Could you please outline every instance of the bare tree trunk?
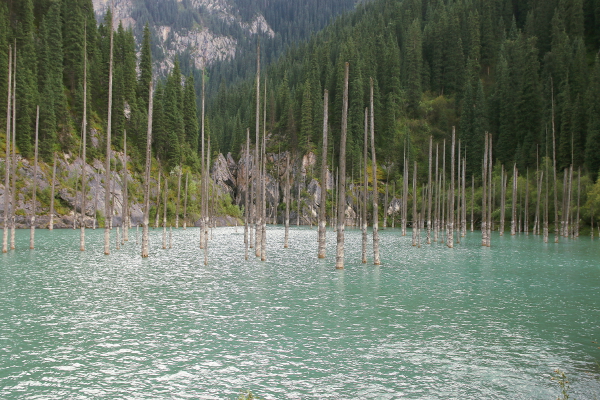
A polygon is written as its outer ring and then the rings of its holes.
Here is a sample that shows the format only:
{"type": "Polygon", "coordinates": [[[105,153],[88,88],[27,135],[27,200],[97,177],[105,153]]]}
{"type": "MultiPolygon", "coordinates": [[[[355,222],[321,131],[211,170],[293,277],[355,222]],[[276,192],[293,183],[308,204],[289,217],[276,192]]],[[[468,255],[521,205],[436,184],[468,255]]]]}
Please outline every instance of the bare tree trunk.
{"type": "Polygon", "coordinates": [[[440,220],[440,206],[439,202],[440,196],[440,192],[439,169],[439,144],[436,143],[436,147],[435,170],[435,184],[436,194],[435,198],[434,233],[434,242],[438,241],[439,230],[440,220]]]}
{"type": "Polygon", "coordinates": [[[544,224],[543,229],[544,243],[548,243],[549,225],[549,214],[548,216],[549,208],[549,173],[546,173],[545,197],[544,206],[544,224]]]}
{"type": "Polygon", "coordinates": [[[82,131],[82,163],[81,198],[82,196],[81,205],[80,239],[80,251],[85,251],[85,232],[86,198],[86,193],[87,179],[86,175],[87,145],[87,28],[85,31],[86,40],[84,40],[84,71],[83,94],[83,108],[82,131]]]}
{"type": "Polygon", "coordinates": [[[184,200],[184,208],[183,225],[183,229],[185,230],[187,226],[187,210],[188,190],[188,183],[189,173],[186,173],[185,188],[184,193],[185,191],[184,200]]]}
{"type": "Polygon", "coordinates": [[[161,187],[162,187],[161,178],[161,170],[160,165],[159,163],[158,180],[156,191],[156,203],[155,224],[155,228],[156,230],[159,226],[160,203],[161,187]]]}
{"type": "Polygon", "coordinates": [[[504,169],[504,165],[501,165],[501,177],[500,181],[501,186],[500,191],[501,196],[500,201],[500,213],[499,234],[501,236],[503,236],[505,228],[505,220],[506,198],[506,193],[507,177],[504,169]]]}
{"type": "Polygon", "coordinates": [[[8,238],[10,198],[11,198],[9,190],[11,165],[10,160],[10,150],[11,142],[10,138],[11,124],[12,86],[12,46],[9,46],[8,53],[8,88],[7,109],[5,143],[6,152],[5,159],[5,172],[4,195],[4,210],[3,212],[4,216],[3,239],[3,253],[8,253],[8,238]]]}
{"type": "Polygon", "coordinates": [[[37,182],[37,175],[38,153],[38,144],[39,122],[39,104],[36,110],[36,118],[35,139],[34,162],[33,186],[32,201],[32,207],[30,225],[30,249],[34,249],[35,235],[36,204],[37,182]]]}
{"type": "Polygon", "coordinates": [[[517,179],[518,175],[517,168],[515,163],[513,167],[513,179],[512,202],[512,206],[511,229],[511,236],[514,236],[516,233],[516,228],[517,206],[517,192],[518,188],[517,179]]]}
{"type": "Polygon", "coordinates": [[[554,107],[553,84],[553,80],[551,76],[551,89],[552,111],[552,116],[551,120],[552,124],[553,155],[553,162],[554,184],[554,199],[555,221],[555,243],[558,243],[559,239],[559,220],[558,211],[557,188],[557,178],[556,155],[555,125],[554,114],[554,107]]]}
{"type": "Polygon", "coordinates": [[[163,225],[162,248],[165,249],[167,248],[167,207],[168,185],[168,179],[166,175],[165,178],[164,186],[163,201],[163,225]]]}
{"type": "Polygon", "coordinates": [[[289,244],[289,223],[290,209],[289,211],[290,205],[290,182],[289,178],[290,160],[290,153],[289,150],[286,154],[286,161],[285,184],[285,196],[284,194],[285,200],[285,221],[284,248],[288,248],[289,244]]]}
{"type": "Polygon", "coordinates": [[[487,187],[487,170],[489,147],[489,139],[488,134],[486,131],[485,136],[484,156],[482,172],[483,177],[482,198],[482,220],[481,224],[482,240],[482,247],[487,245],[487,187]]]}
{"type": "Polygon", "coordinates": [[[440,192],[441,198],[441,225],[442,231],[441,238],[441,242],[443,245],[446,241],[447,236],[446,213],[446,198],[447,194],[446,189],[446,174],[445,176],[446,170],[445,171],[446,161],[446,141],[444,138],[443,145],[442,168],[442,177],[441,175],[442,187],[440,192]]]}
{"type": "Polygon", "coordinates": [[[581,172],[579,167],[578,172],[578,183],[577,204],[577,212],[576,221],[574,226],[575,232],[575,237],[578,238],[579,236],[579,231],[580,211],[580,202],[581,182],[580,178],[581,176],[581,172]]]}
{"type": "Polygon", "coordinates": [[[456,185],[455,189],[456,203],[455,225],[456,236],[457,244],[460,244],[461,221],[461,216],[462,212],[461,201],[462,196],[461,191],[462,187],[460,182],[461,176],[461,167],[462,169],[461,160],[461,142],[459,138],[457,147],[458,151],[457,158],[456,185]]]}
{"type": "Polygon", "coordinates": [[[487,241],[486,246],[489,247],[491,246],[491,241],[492,219],[492,210],[493,198],[492,194],[493,170],[493,150],[492,152],[493,143],[492,134],[488,133],[489,146],[488,167],[488,180],[489,178],[488,187],[488,208],[487,215],[488,219],[487,228],[487,236],[486,234],[487,241]]]}
{"type": "Polygon", "coordinates": [[[336,269],[344,269],[344,239],[346,200],[346,141],[348,121],[347,122],[348,112],[348,91],[349,69],[349,64],[347,61],[345,64],[343,102],[341,129],[341,135],[339,153],[339,167],[338,196],[337,225],[337,240],[336,269]]]}
{"type": "Polygon", "coordinates": [[[471,208],[471,224],[470,231],[473,232],[474,232],[474,175],[472,175],[472,189],[471,208]]]}
{"type": "MultiPolygon", "coordinates": [[[[462,229],[461,236],[464,237],[466,236],[467,227],[467,217],[466,194],[466,157],[463,157],[462,180],[462,205],[463,203],[462,210],[462,224],[461,222],[462,229]]],[[[466,155],[466,150],[465,153],[466,155]]]]}
{"type": "MultiPolygon", "coordinates": [[[[16,47],[16,40],[15,38],[14,49],[15,49],[13,61],[13,80],[12,99],[13,103],[12,108],[12,148],[11,175],[12,182],[10,191],[6,187],[5,189],[8,195],[9,192],[11,197],[10,222],[11,227],[10,238],[10,248],[11,250],[15,249],[15,223],[16,201],[16,147],[16,77],[17,67],[16,58],[17,54],[16,47]]],[[[7,136],[11,134],[6,131],[7,136]]]]}
{"type": "Polygon", "coordinates": [[[368,225],[367,216],[368,183],[368,160],[367,156],[368,152],[368,108],[365,108],[364,121],[364,133],[363,156],[363,192],[362,215],[362,262],[363,264],[367,262],[367,241],[368,237],[367,232],[368,225]]]}
{"type": "Polygon", "coordinates": [[[179,217],[180,203],[181,181],[182,169],[180,164],[178,171],[178,179],[177,196],[176,211],[175,222],[175,226],[177,230],[179,227],[179,217]]]}
{"type": "Polygon", "coordinates": [[[427,186],[428,190],[427,221],[427,244],[431,244],[431,232],[432,218],[431,214],[432,210],[432,150],[433,140],[430,134],[429,142],[429,146],[428,169],[428,182],[427,186]]]}
{"type": "Polygon", "coordinates": [[[210,136],[209,136],[207,140],[208,150],[206,156],[207,157],[206,164],[206,169],[205,178],[206,182],[205,187],[206,208],[204,230],[204,265],[208,265],[208,244],[209,234],[210,220],[209,203],[208,203],[210,191],[210,136]]]}
{"type": "Polygon", "coordinates": [[[124,149],[123,172],[123,196],[122,211],[123,221],[122,225],[123,235],[123,242],[129,241],[128,232],[129,227],[130,223],[129,212],[128,189],[128,180],[127,157],[127,141],[126,130],[124,130],[124,136],[123,143],[124,149]]]}
{"type": "Polygon", "coordinates": [[[327,172],[328,126],[328,103],[329,99],[328,90],[325,88],[324,95],[323,132],[321,166],[321,187],[319,211],[318,246],[318,258],[325,258],[326,254],[326,206],[327,184],[327,172]]]}
{"type": "Polygon", "coordinates": [[[266,103],[267,93],[266,80],[265,78],[264,93],[264,101],[265,103],[263,107],[263,130],[262,153],[262,196],[261,194],[262,202],[261,208],[262,206],[261,245],[261,261],[266,261],[266,245],[267,241],[266,236],[266,226],[267,222],[266,205],[266,132],[266,103]]]}
{"type": "Polygon", "coordinates": [[[408,192],[409,182],[408,184],[409,176],[409,162],[405,153],[404,158],[404,162],[403,185],[403,189],[402,212],[402,220],[401,222],[402,236],[406,236],[406,232],[408,207],[408,192]]]}
{"type": "Polygon", "coordinates": [[[418,197],[417,194],[417,161],[414,161],[412,186],[413,190],[413,199],[412,226],[412,245],[413,247],[417,245],[417,231],[418,227],[417,208],[418,197]]]}
{"type": "Polygon", "coordinates": [[[376,151],[375,144],[374,121],[374,104],[373,81],[373,77],[370,80],[370,127],[371,141],[373,181],[373,241],[374,261],[374,265],[380,265],[381,263],[380,259],[378,225],[379,223],[378,214],[378,199],[379,195],[377,185],[377,174],[376,151]]]}
{"type": "Polygon", "coordinates": [[[202,73],[202,92],[201,115],[201,200],[200,235],[200,248],[203,249],[205,244],[205,230],[207,206],[206,191],[206,170],[208,166],[205,163],[205,91],[205,72],[203,68],[202,73]]]}
{"type": "Polygon", "coordinates": [[[455,127],[453,127],[452,134],[451,159],[451,168],[450,185],[448,197],[449,202],[448,209],[448,234],[447,245],[449,248],[453,248],[454,242],[454,231],[453,233],[454,225],[454,194],[455,164],[455,127]]]}
{"type": "Polygon", "coordinates": [[[106,135],[106,145],[105,186],[105,207],[106,217],[104,227],[104,255],[110,255],[110,222],[112,218],[110,214],[111,169],[111,139],[112,117],[112,109],[113,57],[113,26],[112,15],[111,13],[110,30],[110,49],[109,72],[108,106],[107,130],[106,135]]]}
{"type": "Polygon", "coordinates": [[[536,208],[534,224],[534,234],[539,236],[540,232],[540,209],[541,193],[544,173],[542,170],[539,179],[536,179],[537,187],[537,191],[536,208]]]}
{"type": "Polygon", "coordinates": [[[529,233],[529,177],[528,170],[527,168],[526,177],[526,191],[525,196],[524,217],[524,226],[523,226],[525,234],[528,235],[529,233]]]}
{"type": "MultiPolygon", "coordinates": [[[[149,255],[149,237],[150,191],[151,155],[152,133],[152,121],[153,99],[153,89],[152,82],[149,83],[149,100],[148,113],[147,132],[146,157],[144,187],[144,214],[143,221],[142,244],[142,257],[146,259],[149,255]]],[[[137,241],[137,231],[136,233],[136,243],[137,241]]]]}
{"type": "Polygon", "coordinates": [[[246,158],[245,163],[245,181],[246,185],[245,189],[245,208],[244,212],[245,216],[244,236],[245,252],[245,260],[247,260],[249,251],[248,249],[249,245],[249,208],[250,196],[249,189],[250,191],[249,176],[249,161],[250,157],[249,156],[250,152],[249,147],[249,128],[247,128],[246,152],[245,155],[246,158]]]}

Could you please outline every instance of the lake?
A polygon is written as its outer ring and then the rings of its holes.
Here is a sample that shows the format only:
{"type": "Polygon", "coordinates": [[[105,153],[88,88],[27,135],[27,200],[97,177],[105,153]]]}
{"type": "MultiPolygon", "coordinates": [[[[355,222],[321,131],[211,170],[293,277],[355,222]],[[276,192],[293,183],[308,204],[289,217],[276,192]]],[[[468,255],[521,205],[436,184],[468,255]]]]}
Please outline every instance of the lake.
{"type": "Polygon", "coordinates": [[[290,248],[283,249],[283,226],[268,226],[267,262],[256,259],[244,260],[243,228],[215,228],[209,246],[209,266],[204,265],[197,228],[173,230],[173,249],[162,250],[162,230],[151,230],[150,258],[142,260],[133,229],[128,243],[108,256],[103,255],[103,230],[87,230],[87,252],[79,252],[79,230],[36,230],[36,250],[29,250],[29,230],[17,231],[17,250],[0,255],[0,399],[62,399],[115,398],[234,399],[246,389],[265,399],[410,399],[493,398],[556,399],[561,389],[551,378],[556,368],[565,372],[571,385],[570,396],[579,399],[600,398],[600,243],[587,237],[544,244],[541,236],[492,236],[492,248],[482,248],[480,232],[471,233],[451,250],[441,244],[412,248],[410,232],[403,238],[397,229],[380,230],[382,266],[372,266],[372,250],[367,265],[361,264],[361,232],[346,229],[346,270],[335,270],[335,235],[328,229],[327,259],[317,260],[317,230],[304,227],[290,229],[290,248]]]}

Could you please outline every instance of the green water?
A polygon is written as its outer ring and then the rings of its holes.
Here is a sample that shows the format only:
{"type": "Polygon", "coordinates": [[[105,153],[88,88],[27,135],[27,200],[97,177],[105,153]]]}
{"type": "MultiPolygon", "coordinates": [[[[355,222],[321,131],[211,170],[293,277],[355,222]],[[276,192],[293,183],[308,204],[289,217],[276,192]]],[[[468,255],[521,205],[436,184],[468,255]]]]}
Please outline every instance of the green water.
{"type": "Polygon", "coordinates": [[[289,249],[283,249],[283,228],[268,227],[268,262],[244,261],[243,228],[215,228],[209,250],[210,264],[205,266],[198,245],[199,229],[173,230],[173,249],[161,250],[161,230],[151,231],[151,257],[143,260],[134,239],[108,256],[103,255],[103,230],[88,230],[88,252],[79,252],[79,230],[36,231],[36,250],[29,250],[29,231],[17,232],[17,250],[0,256],[0,399],[172,398],[177,399],[231,399],[248,388],[266,399],[453,399],[556,399],[559,386],[549,378],[558,367],[570,378],[572,399],[600,399],[600,348],[600,307],[600,241],[587,238],[544,244],[539,236],[493,236],[491,248],[481,248],[479,233],[471,234],[452,250],[440,244],[411,248],[411,236],[401,237],[396,229],[381,231],[382,267],[360,264],[360,231],[347,230],[346,270],[335,271],[335,235],[328,230],[328,258],[317,260],[316,229],[291,229],[289,249]]]}

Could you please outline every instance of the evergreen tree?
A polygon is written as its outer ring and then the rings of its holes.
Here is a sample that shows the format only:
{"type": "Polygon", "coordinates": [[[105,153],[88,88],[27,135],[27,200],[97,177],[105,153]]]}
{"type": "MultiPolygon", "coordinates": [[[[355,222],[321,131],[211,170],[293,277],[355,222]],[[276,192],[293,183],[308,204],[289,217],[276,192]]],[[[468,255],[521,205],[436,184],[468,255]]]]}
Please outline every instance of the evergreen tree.
{"type": "Polygon", "coordinates": [[[600,172],[600,99],[598,95],[600,92],[600,56],[596,55],[594,67],[590,77],[590,81],[587,92],[586,101],[588,106],[587,111],[587,117],[588,119],[585,154],[585,162],[589,172],[591,173],[593,177],[597,177],[598,172],[600,172]]]}

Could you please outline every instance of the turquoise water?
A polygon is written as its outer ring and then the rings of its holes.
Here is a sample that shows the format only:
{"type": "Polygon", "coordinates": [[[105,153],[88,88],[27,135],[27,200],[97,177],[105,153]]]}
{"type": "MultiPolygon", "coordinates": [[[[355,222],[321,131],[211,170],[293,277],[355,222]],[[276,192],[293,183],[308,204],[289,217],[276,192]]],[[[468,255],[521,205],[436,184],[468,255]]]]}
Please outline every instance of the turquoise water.
{"type": "Polygon", "coordinates": [[[79,230],[36,231],[36,250],[29,250],[29,231],[17,231],[17,250],[0,256],[0,399],[61,399],[116,398],[233,399],[244,389],[267,399],[450,399],[455,398],[556,399],[559,386],[549,378],[557,367],[569,376],[572,397],[579,399],[600,398],[600,365],[600,313],[600,241],[587,238],[544,244],[540,236],[493,236],[491,248],[481,248],[479,232],[471,234],[452,250],[438,244],[413,249],[410,236],[401,237],[397,230],[381,230],[382,267],[360,264],[360,231],[347,230],[346,270],[335,271],[335,235],[328,230],[328,257],[317,260],[316,229],[292,228],[289,249],[283,249],[283,227],[268,227],[268,262],[244,261],[243,228],[215,228],[206,267],[198,245],[199,229],[173,230],[173,249],[162,250],[161,230],[151,231],[151,257],[143,260],[134,239],[108,257],[103,254],[103,230],[88,230],[88,252],[79,252],[79,230]]]}

